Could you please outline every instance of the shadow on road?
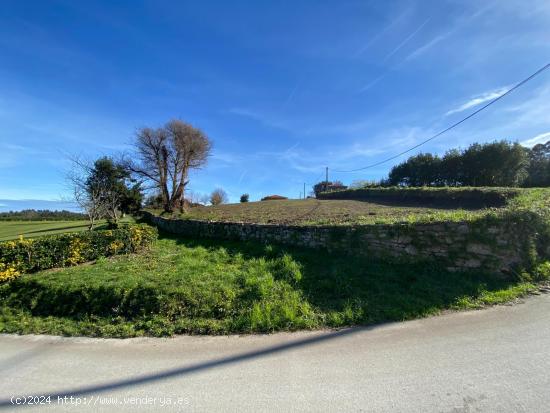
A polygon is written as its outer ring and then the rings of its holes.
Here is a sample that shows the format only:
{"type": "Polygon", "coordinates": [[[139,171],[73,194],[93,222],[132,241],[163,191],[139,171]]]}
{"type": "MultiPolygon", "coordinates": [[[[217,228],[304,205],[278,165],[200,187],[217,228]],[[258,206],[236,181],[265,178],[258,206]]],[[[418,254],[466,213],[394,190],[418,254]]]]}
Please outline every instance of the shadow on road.
{"type": "Polygon", "coordinates": [[[29,361],[45,353],[46,348],[42,345],[38,345],[30,349],[20,352],[13,356],[5,359],[0,360],[0,371],[3,375],[9,370],[29,361]]]}
{"type": "MultiPolygon", "coordinates": [[[[212,369],[236,364],[287,351],[336,339],[376,328],[377,326],[352,328],[335,331],[311,337],[261,349],[191,365],[166,370],[158,373],[142,375],[110,382],[77,388],[67,389],[45,393],[32,392],[32,394],[49,396],[53,399],[68,397],[77,397],[148,384],[160,381],[184,376],[212,369]]],[[[23,405],[13,405],[10,399],[0,399],[0,409],[4,409],[18,407],[23,407],[23,405]]]]}

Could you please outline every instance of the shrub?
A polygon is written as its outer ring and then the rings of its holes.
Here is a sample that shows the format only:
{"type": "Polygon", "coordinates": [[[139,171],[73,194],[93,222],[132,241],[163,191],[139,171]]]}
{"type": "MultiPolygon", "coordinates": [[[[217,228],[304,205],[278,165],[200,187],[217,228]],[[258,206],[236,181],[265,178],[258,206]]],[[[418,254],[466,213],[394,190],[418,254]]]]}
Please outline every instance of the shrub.
{"type": "Polygon", "coordinates": [[[9,265],[0,262],[0,283],[5,281],[9,281],[19,276],[20,272],[17,270],[13,264],[9,265]]]}
{"type": "Polygon", "coordinates": [[[240,202],[243,203],[249,202],[249,194],[245,193],[246,194],[242,194],[240,198],[240,202]]]}
{"type": "Polygon", "coordinates": [[[228,195],[223,189],[219,188],[213,191],[210,196],[210,202],[213,206],[223,204],[228,202],[228,195]]]}
{"type": "Polygon", "coordinates": [[[357,180],[353,181],[349,188],[354,190],[356,189],[371,188],[386,187],[390,186],[389,180],[385,179],[380,179],[382,180],[357,180]]]}
{"type": "Polygon", "coordinates": [[[150,246],[157,237],[157,228],[141,224],[143,225],[125,225],[113,230],[91,231],[76,233],[69,233],[42,237],[34,239],[20,239],[13,241],[0,242],[0,282],[8,281],[22,274],[57,267],[62,267],[75,265],[102,257],[118,254],[137,252],[150,246]]]}
{"type": "Polygon", "coordinates": [[[457,208],[462,207],[499,207],[503,206],[516,197],[524,193],[526,191],[518,188],[500,188],[464,187],[456,188],[446,187],[442,188],[422,187],[397,187],[366,188],[351,189],[329,192],[322,192],[317,195],[317,199],[331,199],[360,200],[376,202],[384,201],[397,204],[409,202],[417,202],[427,204],[453,206],[457,208]]]}

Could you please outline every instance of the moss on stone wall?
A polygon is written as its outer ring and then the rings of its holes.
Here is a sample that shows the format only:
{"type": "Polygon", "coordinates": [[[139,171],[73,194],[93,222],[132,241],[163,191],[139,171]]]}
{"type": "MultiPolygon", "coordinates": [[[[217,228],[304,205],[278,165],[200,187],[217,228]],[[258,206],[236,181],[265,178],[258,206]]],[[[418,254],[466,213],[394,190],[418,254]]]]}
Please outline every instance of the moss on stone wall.
{"type": "Polygon", "coordinates": [[[550,189],[471,188],[419,189],[376,188],[346,192],[360,193],[366,191],[410,199],[420,193],[425,199],[434,194],[442,199],[450,194],[467,200],[477,196],[484,202],[501,199],[507,205],[503,208],[490,208],[467,214],[442,214],[439,220],[431,221],[424,220],[356,225],[310,225],[306,226],[216,222],[164,218],[145,212],[146,218],[166,232],[180,234],[190,237],[197,237],[242,240],[253,240],[264,243],[278,243],[302,247],[323,249],[332,252],[369,256],[378,259],[389,259],[403,261],[436,261],[451,270],[480,270],[500,274],[506,274],[511,277],[525,269],[529,270],[538,262],[550,259],[550,189]]]}
{"type": "Polygon", "coordinates": [[[369,256],[378,259],[393,259],[401,261],[420,261],[429,260],[436,261],[453,271],[477,269],[510,276],[523,269],[528,269],[548,255],[548,245],[541,235],[544,226],[540,221],[524,214],[501,216],[501,219],[489,218],[482,218],[476,221],[436,223],[367,225],[357,226],[288,226],[257,224],[223,223],[187,220],[170,220],[147,214],[147,218],[162,230],[190,237],[197,237],[240,240],[254,240],[264,243],[277,243],[309,248],[323,249],[332,252],[369,256]]]}

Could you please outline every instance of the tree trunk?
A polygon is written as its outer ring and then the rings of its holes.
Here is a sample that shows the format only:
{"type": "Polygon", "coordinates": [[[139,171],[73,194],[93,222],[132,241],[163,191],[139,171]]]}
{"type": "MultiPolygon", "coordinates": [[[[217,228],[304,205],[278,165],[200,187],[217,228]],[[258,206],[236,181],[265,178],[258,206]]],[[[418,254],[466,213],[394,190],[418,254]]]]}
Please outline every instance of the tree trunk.
{"type": "Polygon", "coordinates": [[[113,220],[115,225],[119,224],[118,223],[118,216],[116,208],[114,209],[113,210],[113,220]]]}
{"type": "Polygon", "coordinates": [[[167,212],[173,212],[173,203],[171,199],[170,198],[168,190],[166,183],[165,182],[161,189],[163,201],[164,211],[167,212]]]}
{"type": "Polygon", "coordinates": [[[180,210],[182,213],[186,210],[185,199],[185,184],[182,185],[180,200],[180,210]]]}
{"type": "Polygon", "coordinates": [[[186,208],[185,201],[185,186],[187,185],[188,181],[186,181],[188,168],[188,165],[185,165],[182,169],[181,175],[180,190],[180,210],[183,214],[186,208]]]}

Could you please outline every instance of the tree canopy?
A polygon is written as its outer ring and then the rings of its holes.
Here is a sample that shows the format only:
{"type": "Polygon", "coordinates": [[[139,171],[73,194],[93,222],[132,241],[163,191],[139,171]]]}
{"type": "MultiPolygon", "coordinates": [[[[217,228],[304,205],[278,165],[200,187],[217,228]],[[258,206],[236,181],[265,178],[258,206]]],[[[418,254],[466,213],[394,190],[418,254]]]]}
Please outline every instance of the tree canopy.
{"type": "Polygon", "coordinates": [[[530,150],[516,143],[503,140],[483,144],[475,143],[464,150],[453,149],[449,151],[442,157],[428,153],[422,153],[411,157],[392,168],[389,174],[389,183],[393,185],[414,186],[502,186],[509,187],[526,185],[533,186],[549,186],[548,180],[550,159],[550,143],[539,145],[530,150]]]}
{"type": "Polygon", "coordinates": [[[134,144],[137,156],[125,159],[126,168],[139,178],[152,184],[161,196],[164,211],[171,212],[179,206],[182,210],[185,205],[185,189],[189,181],[189,170],[200,168],[205,165],[211,150],[212,144],[208,137],[200,130],[181,120],[171,120],[162,127],[155,129],[146,127],[139,130],[136,135],[134,144]]]}
{"type": "Polygon", "coordinates": [[[140,184],[132,181],[131,176],[124,166],[115,162],[111,157],[101,157],[94,161],[87,161],[77,158],[72,158],[72,167],[67,177],[73,191],[74,200],[87,215],[90,223],[90,229],[93,229],[95,222],[101,218],[107,218],[113,225],[117,224],[121,214],[136,212],[141,208],[142,196],[140,184]]]}
{"type": "Polygon", "coordinates": [[[348,188],[340,181],[323,181],[319,182],[313,186],[313,191],[316,197],[320,192],[342,190],[348,188]]]}
{"type": "Polygon", "coordinates": [[[546,187],[550,186],[550,140],[544,144],[537,144],[529,151],[529,159],[528,176],[525,182],[526,186],[535,187],[546,187]]]}
{"type": "Polygon", "coordinates": [[[221,188],[217,188],[211,193],[210,198],[210,202],[213,206],[218,205],[228,203],[229,199],[227,193],[221,188]]]}

